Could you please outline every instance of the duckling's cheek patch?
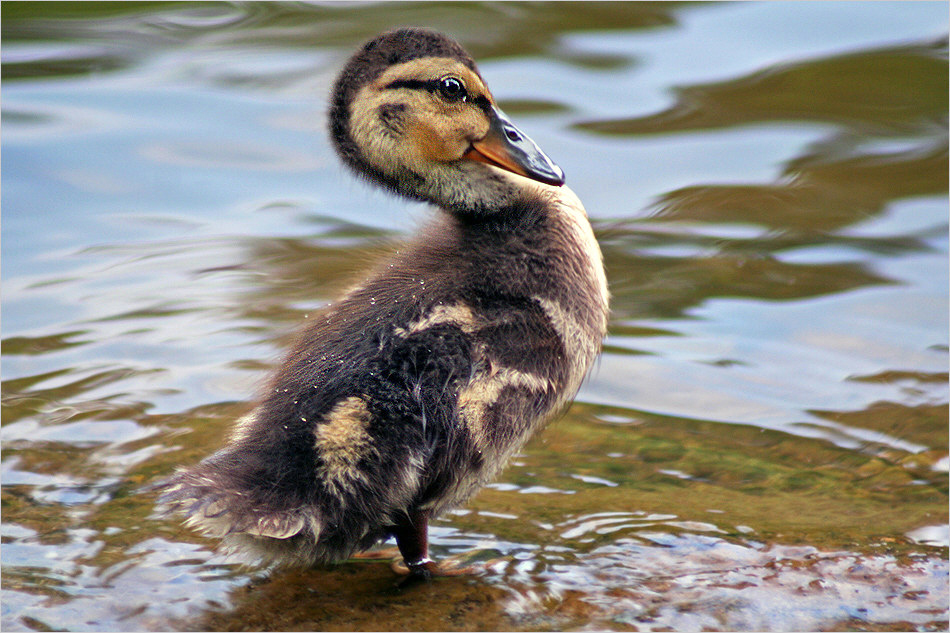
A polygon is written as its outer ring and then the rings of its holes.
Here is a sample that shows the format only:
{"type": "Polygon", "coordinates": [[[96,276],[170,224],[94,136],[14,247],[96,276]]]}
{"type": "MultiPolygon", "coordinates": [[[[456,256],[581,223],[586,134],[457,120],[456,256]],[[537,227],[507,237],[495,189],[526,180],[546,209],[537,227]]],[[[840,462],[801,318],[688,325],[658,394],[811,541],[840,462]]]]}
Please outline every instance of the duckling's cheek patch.
{"type": "Polygon", "coordinates": [[[401,143],[407,131],[409,106],[399,101],[387,101],[380,95],[363,88],[351,108],[350,121],[350,131],[354,141],[361,151],[366,161],[374,167],[390,174],[398,163],[404,147],[401,143]]]}
{"type": "Polygon", "coordinates": [[[376,450],[372,444],[368,429],[372,417],[364,400],[358,397],[350,397],[337,404],[316,427],[314,431],[318,463],[318,477],[324,481],[332,493],[337,494],[352,490],[355,483],[365,478],[357,466],[360,460],[376,450]]]}
{"type": "Polygon", "coordinates": [[[430,120],[424,120],[417,123],[409,136],[415,146],[416,154],[427,162],[431,161],[442,162],[452,160],[453,149],[451,139],[446,138],[444,131],[439,128],[436,121],[430,120]]]}
{"type": "Polygon", "coordinates": [[[441,149],[440,153],[436,158],[444,162],[459,161],[470,149],[473,140],[483,137],[488,132],[488,123],[486,118],[478,111],[468,106],[463,112],[454,114],[450,117],[444,116],[438,120],[442,125],[436,128],[435,132],[441,149]]]}
{"type": "Polygon", "coordinates": [[[405,117],[407,106],[401,103],[387,103],[380,106],[377,111],[379,120],[384,131],[394,136],[402,136],[405,125],[405,117]]]}

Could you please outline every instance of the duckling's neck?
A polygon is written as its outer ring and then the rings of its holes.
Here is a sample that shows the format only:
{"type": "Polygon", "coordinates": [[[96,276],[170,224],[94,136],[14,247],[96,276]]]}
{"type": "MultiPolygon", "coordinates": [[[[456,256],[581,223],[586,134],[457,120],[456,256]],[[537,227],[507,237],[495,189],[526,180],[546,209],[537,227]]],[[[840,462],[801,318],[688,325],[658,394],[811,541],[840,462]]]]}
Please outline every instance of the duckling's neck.
{"type": "Polygon", "coordinates": [[[547,196],[540,187],[550,188],[518,175],[492,166],[468,161],[461,161],[431,171],[416,182],[415,195],[459,216],[487,218],[510,209],[524,200],[540,196],[547,196]]]}
{"type": "MultiPolygon", "coordinates": [[[[588,330],[602,336],[605,328],[609,296],[601,252],[585,209],[578,197],[569,187],[548,185],[499,169],[499,176],[512,187],[511,201],[476,211],[444,208],[452,216],[458,231],[459,244],[465,257],[495,262],[497,267],[485,271],[496,276],[495,281],[514,271],[519,278],[505,292],[511,295],[519,295],[519,287],[530,295],[538,290],[530,285],[537,281],[519,267],[528,259],[543,263],[535,273],[540,274],[541,284],[549,290],[560,286],[562,294],[557,300],[569,310],[576,310],[589,316],[588,330]]],[[[436,234],[425,233],[419,243],[423,248],[439,241],[438,229],[436,234]]]]}

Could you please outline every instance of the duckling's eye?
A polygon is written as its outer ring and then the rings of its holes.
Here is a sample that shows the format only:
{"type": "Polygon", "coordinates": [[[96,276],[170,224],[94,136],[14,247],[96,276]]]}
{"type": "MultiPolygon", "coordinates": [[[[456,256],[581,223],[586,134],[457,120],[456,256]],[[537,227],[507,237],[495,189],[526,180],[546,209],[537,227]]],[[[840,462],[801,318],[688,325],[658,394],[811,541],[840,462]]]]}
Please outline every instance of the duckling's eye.
{"type": "Polygon", "coordinates": [[[448,101],[464,101],[467,97],[467,93],[464,86],[460,80],[454,77],[444,77],[438,81],[438,89],[441,96],[448,101]]]}

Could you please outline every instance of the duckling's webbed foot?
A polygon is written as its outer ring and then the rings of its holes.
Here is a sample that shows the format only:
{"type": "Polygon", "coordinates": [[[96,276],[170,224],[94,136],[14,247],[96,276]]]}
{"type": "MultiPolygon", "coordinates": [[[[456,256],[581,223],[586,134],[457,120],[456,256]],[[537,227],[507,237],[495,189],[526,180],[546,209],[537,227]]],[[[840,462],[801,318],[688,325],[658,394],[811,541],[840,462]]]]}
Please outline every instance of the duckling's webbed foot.
{"type": "Polygon", "coordinates": [[[414,577],[421,580],[429,580],[435,577],[460,576],[468,576],[475,575],[485,572],[482,567],[475,565],[461,565],[455,560],[451,559],[436,562],[428,559],[409,566],[403,561],[393,561],[391,568],[397,575],[408,576],[405,582],[409,582],[414,577]]]}
{"type": "Polygon", "coordinates": [[[363,551],[354,553],[350,556],[350,560],[365,561],[371,561],[390,560],[398,557],[400,554],[397,548],[393,547],[385,547],[387,548],[363,551]]]}

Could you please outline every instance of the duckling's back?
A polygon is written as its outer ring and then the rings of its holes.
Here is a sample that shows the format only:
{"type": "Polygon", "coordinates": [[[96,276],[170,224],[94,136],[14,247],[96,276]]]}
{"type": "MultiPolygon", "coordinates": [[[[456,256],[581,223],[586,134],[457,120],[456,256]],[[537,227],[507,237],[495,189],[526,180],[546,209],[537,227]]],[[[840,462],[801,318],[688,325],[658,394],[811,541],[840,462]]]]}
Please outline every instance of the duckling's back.
{"type": "Polygon", "coordinates": [[[540,428],[573,397],[598,352],[606,329],[607,295],[601,255],[582,206],[570,190],[523,180],[524,194],[517,202],[489,216],[442,215],[413,242],[308,326],[275,375],[258,409],[238,424],[227,448],[164,484],[163,502],[187,514],[191,525],[225,540],[233,548],[280,561],[308,563],[341,559],[386,537],[402,516],[422,511],[431,518],[469,499],[540,428]]]}

